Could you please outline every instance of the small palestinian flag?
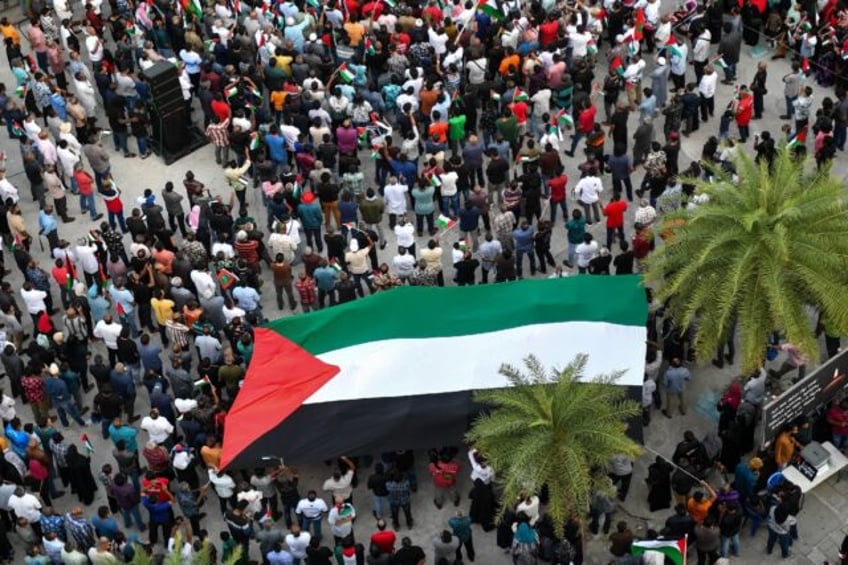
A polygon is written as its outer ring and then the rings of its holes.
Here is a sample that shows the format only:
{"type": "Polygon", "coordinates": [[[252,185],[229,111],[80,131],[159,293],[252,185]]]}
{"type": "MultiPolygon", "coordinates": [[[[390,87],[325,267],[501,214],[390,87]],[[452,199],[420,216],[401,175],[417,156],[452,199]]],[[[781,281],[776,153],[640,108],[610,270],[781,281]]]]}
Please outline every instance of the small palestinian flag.
{"type": "Polygon", "coordinates": [[[449,217],[444,215],[445,214],[440,214],[436,220],[437,225],[441,228],[445,230],[451,229],[456,224],[455,220],[454,220],[449,217]]]}
{"type": "Polygon", "coordinates": [[[477,9],[481,11],[491,18],[499,21],[505,19],[506,15],[498,5],[497,0],[480,0],[477,5],[477,9]]]}
{"type": "Polygon", "coordinates": [[[395,8],[397,4],[396,1],[397,0],[382,0],[383,2],[384,3],[391,8],[395,8]]]}
{"type": "Polygon", "coordinates": [[[320,10],[321,9],[321,5],[319,0],[307,0],[307,4],[316,10],[320,10]]]}
{"type": "Polygon", "coordinates": [[[263,98],[261,91],[255,88],[250,88],[250,92],[252,95],[260,100],[264,99],[263,98]]]}
{"type": "Polygon", "coordinates": [[[372,151],[370,155],[370,159],[375,161],[380,159],[381,155],[380,148],[376,146],[372,148],[372,151]]]}
{"type": "Polygon", "coordinates": [[[259,149],[261,144],[258,132],[252,132],[250,135],[250,143],[249,148],[251,151],[255,151],[259,149]]]}
{"type": "Polygon", "coordinates": [[[116,303],[116,312],[118,316],[122,317],[126,315],[126,313],[125,309],[120,301],[119,301],[117,302],[116,303]]]}
{"type": "Polygon", "coordinates": [[[686,561],[687,543],[685,538],[677,540],[654,540],[634,541],[631,546],[631,554],[638,557],[642,556],[645,552],[650,551],[659,553],[676,565],[683,565],[686,561]]]}
{"type": "Polygon", "coordinates": [[[723,69],[727,69],[728,68],[728,64],[724,61],[723,57],[720,56],[712,61],[713,66],[723,69]]]}
{"type": "MultiPolygon", "coordinates": [[[[511,383],[497,372],[502,363],[519,364],[527,354],[527,343],[533,342],[533,352],[548,364],[561,366],[571,361],[576,351],[588,354],[584,375],[607,374],[644,365],[647,306],[638,276],[620,276],[591,280],[585,277],[516,281],[510,284],[436,288],[404,287],[401,292],[385,292],[301,316],[288,316],[255,328],[253,356],[239,394],[225,417],[221,467],[235,469],[263,466],[262,457],[284,444],[286,464],[296,465],[333,458],[354,445],[370,451],[421,448],[448,444],[465,434],[468,421],[480,412],[472,400],[473,391],[508,387],[511,383]],[[441,353],[422,363],[410,363],[417,352],[439,349],[441,353]],[[373,408],[385,406],[402,407],[403,425],[397,425],[398,413],[373,408]],[[326,429],[344,429],[344,434],[326,434],[326,429]],[[411,307],[418,323],[409,325],[411,307]],[[355,417],[369,411],[369,418],[355,417]],[[379,358],[379,363],[364,361],[379,358]]],[[[629,369],[614,384],[638,394],[644,379],[641,369],[629,369]]]]}
{"type": "Polygon", "coordinates": [[[365,51],[366,55],[375,55],[376,53],[376,49],[373,43],[370,38],[366,38],[365,43],[365,51]]]}
{"type": "Polygon", "coordinates": [[[26,134],[25,130],[21,126],[20,122],[15,121],[12,125],[11,134],[12,132],[12,137],[19,138],[25,136],[26,134]]]}
{"type": "Polygon", "coordinates": [[[597,44],[594,38],[593,38],[588,41],[586,49],[587,49],[587,54],[591,55],[595,55],[598,53],[598,49],[597,44]]]}
{"type": "Polygon", "coordinates": [[[17,96],[20,98],[25,98],[28,88],[26,84],[20,86],[18,86],[15,91],[17,96]]]}
{"type": "Polygon", "coordinates": [[[556,118],[557,122],[557,125],[566,127],[571,128],[574,126],[574,121],[572,116],[564,110],[561,110],[558,114],[556,118]]]}
{"type": "Polygon", "coordinates": [[[303,191],[301,180],[299,174],[293,187],[292,195],[294,199],[295,199],[299,202],[301,199],[303,191]]]}
{"type": "Polygon", "coordinates": [[[668,46],[668,49],[672,57],[682,57],[683,55],[682,51],[679,48],[676,43],[673,44],[668,46]]]}
{"type": "Polygon", "coordinates": [[[349,83],[353,81],[354,77],[354,73],[348,70],[347,64],[343,63],[338,70],[338,75],[344,82],[349,83]]]}
{"type": "Polygon", "coordinates": [[[94,453],[94,448],[87,435],[88,434],[82,434],[80,439],[83,444],[84,449],[90,454],[94,453]]]}
{"type": "Polygon", "coordinates": [[[791,137],[787,145],[788,149],[793,150],[806,144],[806,136],[807,132],[806,128],[804,128],[791,137]]]}
{"type": "Polygon", "coordinates": [[[638,42],[642,40],[644,35],[644,25],[646,21],[645,11],[643,7],[637,9],[635,18],[633,36],[634,36],[634,40],[638,42]]]}
{"type": "Polygon", "coordinates": [[[197,380],[193,383],[194,387],[198,387],[202,386],[207,385],[211,386],[211,381],[208,375],[204,375],[202,378],[197,380]]]}
{"type": "Polygon", "coordinates": [[[227,98],[231,98],[237,95],[238,95],[238,86],[234,86],[229,89],[225,91],[227,98]]]}
{"type": "Polygon", "coordinates": [[[269,523],[273,524],[274,520],[273,516],[271,512],[270,508],[266,508],[266,511],[262,518],[259,521],[262,523],[269,523]]]}
{"type": "Polygon", "coordinates": [[[513,102],[526,101],[530,98],[529,97],[526,92],[523,91],[518,88],[516,88],[514,92],[513,98],[513,102]]]}
{"type": "Polygon", "coordinates": [[[333,259],[332,258],[329,262],[329,267],[336,271],[338,273],[342,272],[343,268],[339,265],[337,260],[333,259]]]}
{"type": "Polygon", "coordinates": [[[440,179],[438,175],[434,174],[429,177],[429,184],[434,187],[440,187],[442,184],[440,179]]]}

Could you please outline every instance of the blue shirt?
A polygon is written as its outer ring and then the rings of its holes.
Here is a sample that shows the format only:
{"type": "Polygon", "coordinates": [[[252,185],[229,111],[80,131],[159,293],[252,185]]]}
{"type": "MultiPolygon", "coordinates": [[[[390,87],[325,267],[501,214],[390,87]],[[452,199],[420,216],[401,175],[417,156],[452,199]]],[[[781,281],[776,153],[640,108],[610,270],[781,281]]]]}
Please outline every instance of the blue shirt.
{"type": "Polygon", "coordinates": [[[102,518],[96,516],[91,519],[92,526],[93,525],[98,536],[102,536],[114,541],[119,530],[119,526],[116,520],[112,517],[102,518]]]}
{"type": "Polygon", "coordinates": [[[40,229],[43,234],[48,234],[53,232],[57,230],[58,226],[57,222],[54,217],[43,210],[38,212],[38,220],[40,229]]]}
{"type": "Polygon", "coordinates": [[[139,353],[143,366],[145,370],[153,370],[160,374],[163,366],[159,355],[162,351],[161,347],[152,343],[139,346],[139,353]]]}
{"type": "Polygon", "coordinates": [[[247,312],[251,312],[257,309],[259,305],[260,297],[256,290],[247,286],[239,286],[234,289],[232,293],[234,298],[237,300],[239,306],[247,312]]]}
{"type": "Polygon", "coordinates": [[[130,314],[134,309],[133,305],[134,299],[133,294],[125,288],[123,289],[119,289],[112,284],[109,288],[109,292],[112,299],[116,306],[116,310],[119,303],[126,314],[130,314]]]}
{"type": "Polygon", "coordinates": [[[123,425],[119,428],[116,428],[112,423],[108,429],[110,438],[116,445],[118,441],[123,440],[126,446],[126,450],[130,452],[137,452],[138,448],[137,439],[138,430],[129,426],[123,425]]]}
{"type": "Polygon", "coordinates": [[[282,550],[278,552],[272,551],[267,553],[266,557],[270,565],[293,565],[293,557],[287,550],[282,550]]]}
{"type": "Polygon", "coordinates": [[[535,230],[532,226],[529,226],[525,229],[518,228],[514,230],[513,235],[515,241],[516,249],[521,251],[528,252],[528,251],[532,252],[535,232],[535,230]]]}
{"type": "Polygon", "coordinates": [[[287,152],[285,146],[285,139],[279,135],[266,135],[264,139],[268,149],[269,156],[271,160],[280,163],[287,163],[288,161],[287,152]]]}
{"type": "Polygon", "coordinates": [[[45,380],[45,392],[50,397],[51,401],[54,405],[69,401],[70,400],[70,396],[67,385],[59,378],[50,377],[45,380]]]}
{"type": "Polygon", "coordinates": [[[11,446],[14,452],[25,459],[26,457],[26,449],[28,445],[30,437],[29,434],[22,430],[16,430],[8,423],[5,429],[5,434],[11,443],[11,446]]]}
{"type": "Polygon", "coordinates": [[[336,271],[328,266],[329,267],[319,267],[315,269],[313,276],[316,282],[316,287],[321,290],[328,291],[335,289],[335,284],[337,277],[336,271]]]}
{"type": "Polygon", "coordinates": [[[690,373],[688,369],[682,366],[680,367],[670,367],[666,372],[664,376],[664,384],[668,392],[675,394],[680,394],[685,391],[687,382],[690,378],[690,373]]]}

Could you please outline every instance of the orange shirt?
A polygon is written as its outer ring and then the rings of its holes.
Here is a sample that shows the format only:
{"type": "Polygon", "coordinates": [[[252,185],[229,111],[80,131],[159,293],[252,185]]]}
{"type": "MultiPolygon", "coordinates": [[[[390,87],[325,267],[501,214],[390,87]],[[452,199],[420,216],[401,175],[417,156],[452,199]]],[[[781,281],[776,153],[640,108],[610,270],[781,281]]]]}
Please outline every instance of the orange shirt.
{"type": "Polygon", "coordinates": [[[272,91],[269,97],[269,101],[272,107],[276,111],[282,111],[284,107],[286,97],[288,93],[284,91],[272,91]]]}
{"type": "Polygon", "coordinates": [[[440,143],[446,143],[449,126],[448,122],[435,122],[430,125],[428,129],[428,133],[431,137],[435,135],[440,143]]]}
{"type": "Polygon", "coordinates": [[[5,26],[0,26],[0,32],[4,39],[11,38],[13,42],[16,46],[20,46],[20,34],[14,26],[10,24],[5,26]]]}
{"type": "Polygon", "coordinates": [[[365,27],[361,24],[354,22],[349,22],[344,24],[344,28],[348,35],[350,41],[350,45],[354,47],[358,46],[362,40],[365,34],[365,27]]]}
{"type": "Polygon", "coordinates": [[[696,524],[701,524],[705,520],[714,501],[714,498],[705,498],[699,503],[693,498],[690,499],[687,506],[688,512],[696,524]]]}
{"type": "Polygon", "coordinates": [[[429,116],[434,105],[438,102],[439,94],[437,90],[428,90],[422,89],[419,94],[420,104],[420,108],[422,115],[429,116]]]}
{"type": "Polygon", "coordinates": [[[505,75],[509,73],[510,66],[514,66],[516,70],[520,69],[520,56],[517,54],[513,54],[513,55],[505,57],[501,62],[498,70],[501,75],[505,75]]]}
{"type": "Polygon", "coordinates": [[[214,446],[216,447],[203,446],[200,451],[201,456],[207,467],[212,467],[217,468],[219,465],[222,451],[222,447],[219,445],[214,446]]]}

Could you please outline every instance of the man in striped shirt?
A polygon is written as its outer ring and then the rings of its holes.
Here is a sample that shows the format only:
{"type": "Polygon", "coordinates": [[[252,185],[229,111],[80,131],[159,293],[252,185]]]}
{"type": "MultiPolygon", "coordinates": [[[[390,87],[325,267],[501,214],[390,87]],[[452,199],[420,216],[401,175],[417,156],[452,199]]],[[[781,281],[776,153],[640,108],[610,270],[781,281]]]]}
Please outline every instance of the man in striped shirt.
{"type": "Polygon", "coordinates": [[[228,117],[223,120],[216,114],[213,118],[213,122],[208,125],[206,129],[206,135],[209,140],[215,147],[215,155],[216,163],[220,165],[228,163],[229,159],[229,140],[228,129],[230,121],[228,117]]]}

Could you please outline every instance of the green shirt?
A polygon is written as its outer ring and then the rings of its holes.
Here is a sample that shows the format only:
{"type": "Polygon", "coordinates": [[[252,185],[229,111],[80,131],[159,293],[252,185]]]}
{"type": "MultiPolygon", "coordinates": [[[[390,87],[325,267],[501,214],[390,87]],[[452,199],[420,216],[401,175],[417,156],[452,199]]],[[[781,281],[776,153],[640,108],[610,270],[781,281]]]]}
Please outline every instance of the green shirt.
{"type": "Polygon", "coordinates": [[[496,125],[497,130],[503,134],[505,140],[511,143],[517,142],[518,136],[518,123],[515,116],[511,116],[497,120],[496,125]]]}
{"type": "Polygon", "coordinates": [[[449,118],[449,139],[453,141],[458,141],[464,139],[465,133],[466,115],[460,115],[449,118]]]}

